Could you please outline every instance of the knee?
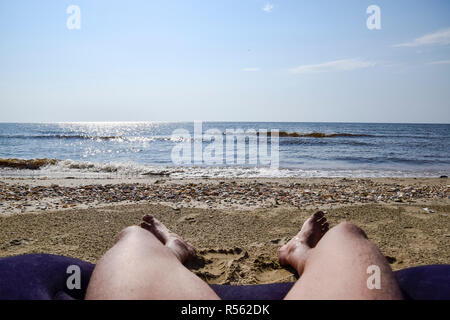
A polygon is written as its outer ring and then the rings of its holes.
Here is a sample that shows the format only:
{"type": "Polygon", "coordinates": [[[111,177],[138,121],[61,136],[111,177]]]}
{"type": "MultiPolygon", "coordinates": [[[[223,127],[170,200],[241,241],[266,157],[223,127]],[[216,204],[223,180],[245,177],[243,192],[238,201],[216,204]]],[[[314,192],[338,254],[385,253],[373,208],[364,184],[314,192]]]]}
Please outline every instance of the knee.
{"type": "Polygon", "coordinates": [[[119,233],[116,240],[119,241],[126,239],[132,239],[140,236],[144,230],[141,227],[137,226],[131,226],[127,227],[121,231],[119,233]]]}
{"type": "Polygon", "coordinates": [[[359,236],[367,239],[367,236],[365,232],[359,227],[349,222],[344,221],[340,223],[332,229],[335,232],[343,233],[348,234],[359,236]]]}

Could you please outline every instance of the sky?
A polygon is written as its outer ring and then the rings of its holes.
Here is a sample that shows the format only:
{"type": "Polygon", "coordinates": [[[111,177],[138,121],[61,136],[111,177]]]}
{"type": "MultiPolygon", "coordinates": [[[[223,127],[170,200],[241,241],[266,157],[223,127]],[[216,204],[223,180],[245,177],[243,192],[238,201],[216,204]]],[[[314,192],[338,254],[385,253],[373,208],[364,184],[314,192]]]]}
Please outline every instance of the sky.
{"type": "Polygon", "coordinates": [[[389,122],[450,123],[450,0],[370,0],[324,0],[226,0],[166,0],[162,1],[62,0],[45,1],[23,0],[0,0],[0,122],[119,121],[285,121],[308,122],[389,122]],[[380,29],[369,29],[367,8],[374,4],[380,8],[380,29]],[[77,5],[80,15],[69,9],[77,5]]]}

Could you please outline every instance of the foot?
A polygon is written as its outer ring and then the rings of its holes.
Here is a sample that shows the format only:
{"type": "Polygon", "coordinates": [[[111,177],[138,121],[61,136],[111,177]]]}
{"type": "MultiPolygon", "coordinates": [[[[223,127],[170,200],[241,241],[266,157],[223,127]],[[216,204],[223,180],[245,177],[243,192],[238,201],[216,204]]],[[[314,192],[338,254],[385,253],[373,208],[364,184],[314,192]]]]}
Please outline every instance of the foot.
{"type": "Polygon", "coordinates": [[[141,223],[141,227],[149,231],[154,235],[166,246],[174,253],[181,263],[184,263],[191,258],[196,257],[196,251],[194,247],[189,243],[176,234],[172,232],[163,224],[158,220],[152,216],[148,215],[143,217],[143,222],[141,223]]]}
{"type": "Polygon", "coordinates": [[[315,247],[324,234],[328,231],[329,225],[322,211],[318,211],[305,221],[299,233],[292,239],[278,250],[278,258],[281,265],[293,267],[301,276],[306,259],[310,250],[315,247]]]}

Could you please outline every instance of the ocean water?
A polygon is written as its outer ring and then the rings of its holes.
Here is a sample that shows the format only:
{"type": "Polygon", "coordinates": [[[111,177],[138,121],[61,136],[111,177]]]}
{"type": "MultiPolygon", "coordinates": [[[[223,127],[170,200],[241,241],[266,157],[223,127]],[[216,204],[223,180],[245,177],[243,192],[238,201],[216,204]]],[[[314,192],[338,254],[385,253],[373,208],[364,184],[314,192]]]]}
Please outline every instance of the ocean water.
{"type": "MultiPolygon", "coordinates": [[[[450,124],[388,124],[340,123],[203,122],[202,132],[212,129],[223,134],[223,162],[211,164],[199,161],[178,165],[173,162],[172,151],[182,143],[190,143],[194,151],[194,123],[151,122],[119,123],[44,123],[36,124],[14,123],[0,123],[0,176],[95,177],[116,177],[129,176],[145,178],[149,174],[165,174],[175,177],[420,177],[448,175],[450,171],[450,124]],[[279,164],[277,168],[259,161],[255,164],[249,162],[250,134],[242,140],[237,139],[238,149],[245,154],[246,163],[235,164],[226,161],[226,131],[231,129],[279,131],[278,145],[279,155],[279,164]],[[29,161],[20,165],[16,161],[6,160],[12,158],[28,160],[37,159],[55,159],[60,161],[29,161]],[[183,128],[191,137],[175,138],[173,132],[183,128]]],[[[201,137],[203,151],[207,150],[212,141],[201,137]]],[[[268,137],[267,149],[271,152],[272,137],[268,137]]]]}

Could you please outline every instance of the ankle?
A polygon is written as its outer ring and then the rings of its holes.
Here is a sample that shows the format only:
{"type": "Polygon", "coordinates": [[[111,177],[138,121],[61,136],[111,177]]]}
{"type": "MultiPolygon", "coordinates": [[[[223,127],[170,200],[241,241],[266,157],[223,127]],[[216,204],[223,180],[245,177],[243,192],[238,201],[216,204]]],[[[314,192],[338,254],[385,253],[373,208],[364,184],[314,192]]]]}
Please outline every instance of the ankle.
{"type": "Polygon", "coordinates": [[[301,276],[304,271],[306,262],[310,253],[310,252],[312,249],[310,247],[306,246],[305,247],[300,250],[302,250],[300,254],[293,256],[296,258],[292,259],[292,261],[291,266],[296,270],[299,276],[301,276]]]}
{"type": "Polygon", "coordinates": [[[302,241],[297,242],[289,244],[280,250],[279,254],[279,258],[280,264],[288,266],[296,270],[299,275],[303,272],[304,266],[309,254],[309,251],[313,249],[302,241]]]}

